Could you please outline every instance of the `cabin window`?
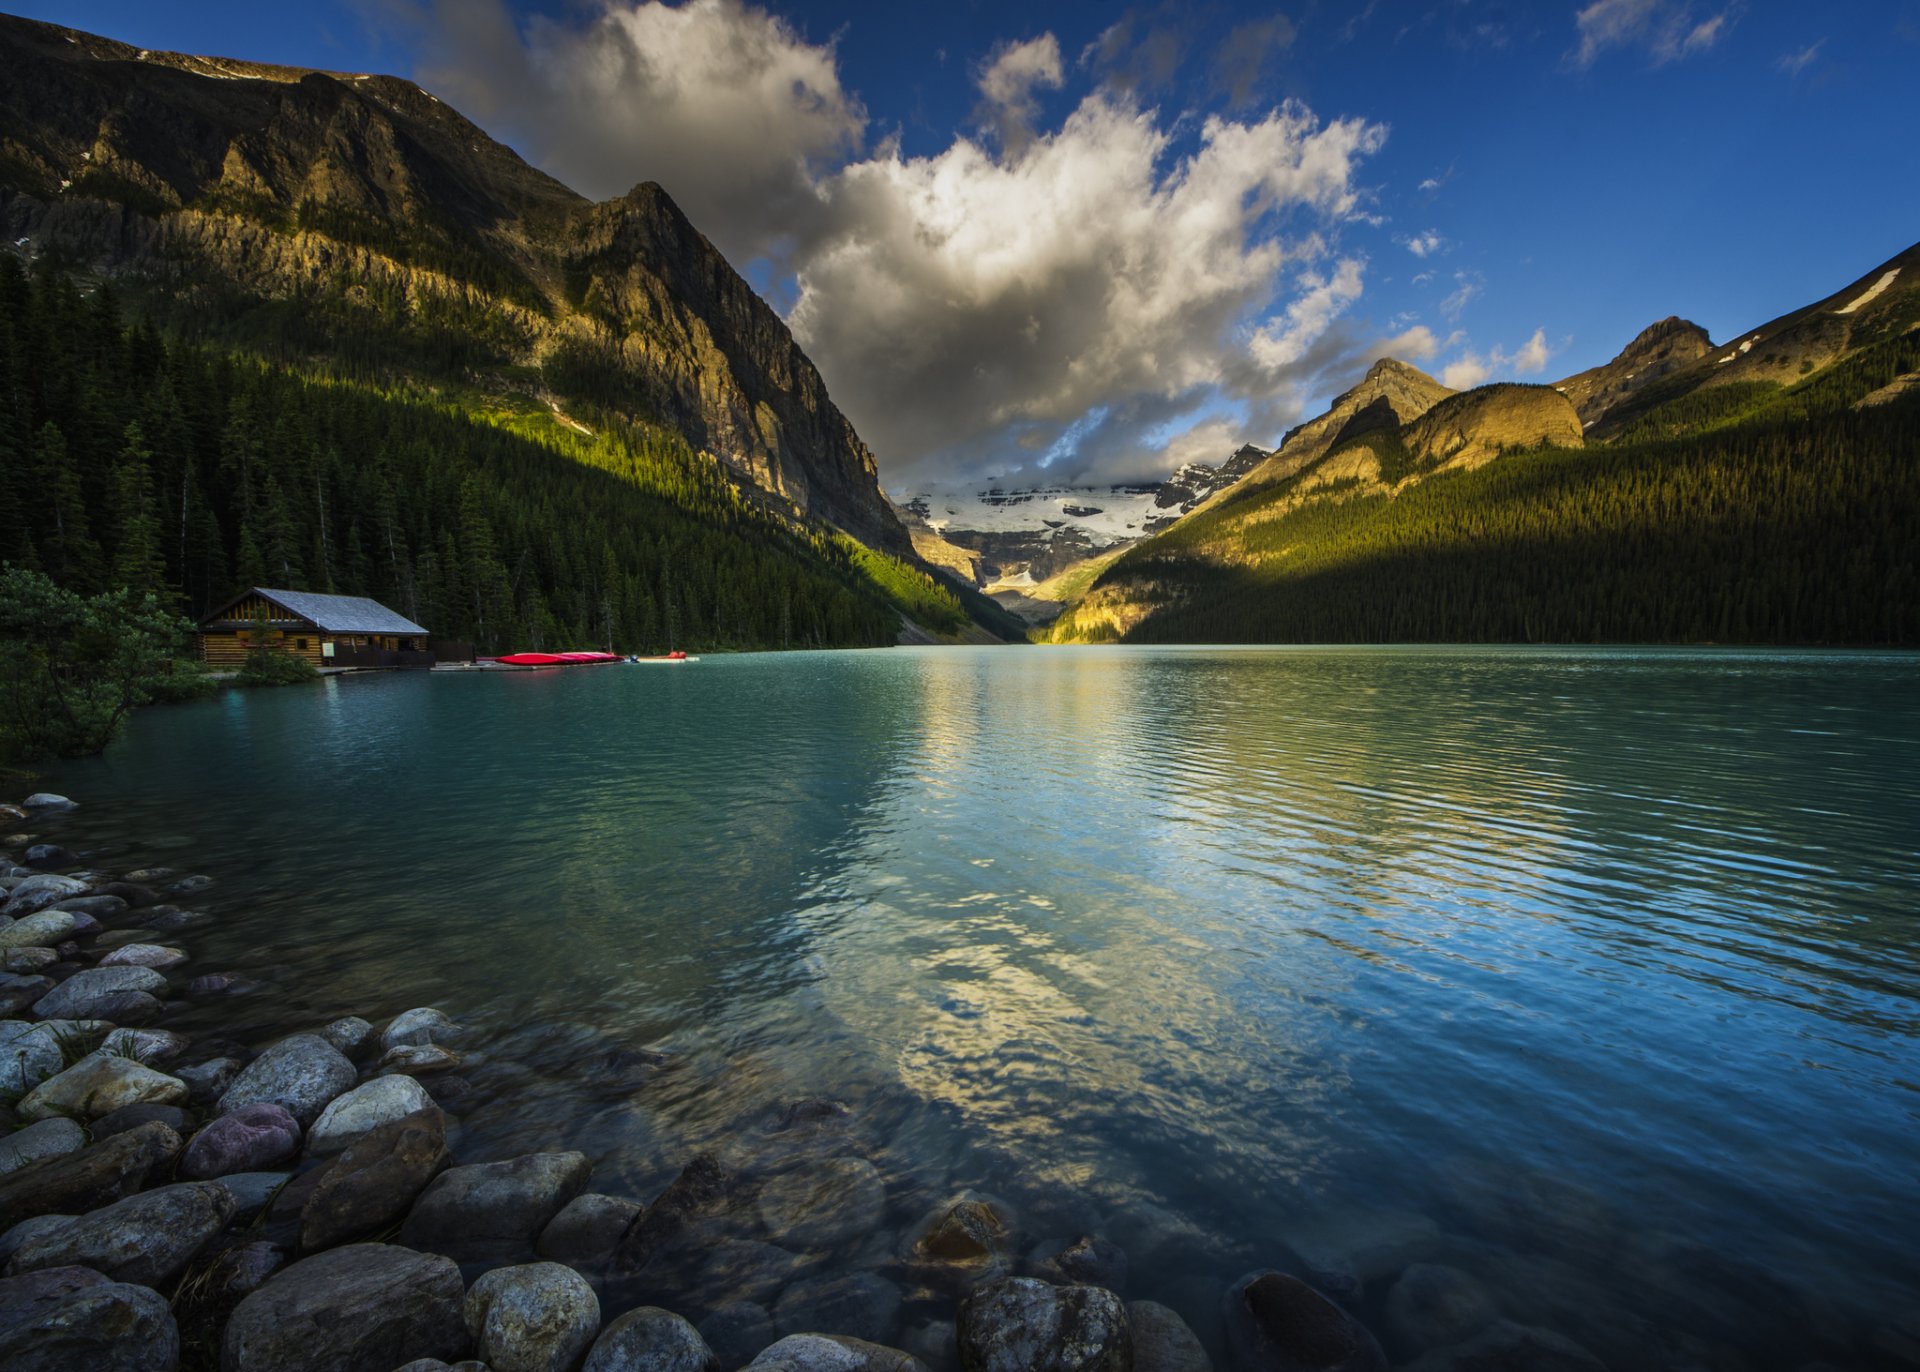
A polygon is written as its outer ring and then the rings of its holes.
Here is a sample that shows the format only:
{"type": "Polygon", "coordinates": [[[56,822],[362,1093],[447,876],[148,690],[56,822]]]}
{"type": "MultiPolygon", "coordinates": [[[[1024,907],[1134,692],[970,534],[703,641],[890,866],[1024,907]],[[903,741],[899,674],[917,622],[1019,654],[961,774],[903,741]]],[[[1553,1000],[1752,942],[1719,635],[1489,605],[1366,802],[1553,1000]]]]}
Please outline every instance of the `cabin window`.
{"type": "Polygon", "coordinates": [[[307,651],[309,646],[307,638],[302,637],[296,639],[296,649],[301,652],[307,651]]]}

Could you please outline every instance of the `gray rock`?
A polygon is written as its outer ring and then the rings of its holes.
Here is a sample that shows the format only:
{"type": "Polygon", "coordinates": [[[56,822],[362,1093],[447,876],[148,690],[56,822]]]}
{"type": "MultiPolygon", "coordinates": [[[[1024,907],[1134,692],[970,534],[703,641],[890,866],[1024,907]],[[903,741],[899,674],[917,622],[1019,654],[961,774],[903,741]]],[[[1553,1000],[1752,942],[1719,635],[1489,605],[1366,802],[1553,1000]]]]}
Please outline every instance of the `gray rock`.
{"type": "Polygon", "coordinates": [[[409,1115],[435,1104],[427,1092],[409,1076],[375,1078],[335,1098],[323,1111],[308,1134],[307,1149],[310,1156],[326,1156],[340,1152],[355,1139],[382,1125],[409,1115]]]}
{"type": "Polygon", "coordinates": [[[15,975],[38,973],[59,960],[59,955],[55,949],[35,946],[0,950],[0,971],[15,975]]]}
{"type": "Polygon", "coordinates": [[[406,1216],[430,1181],[452,1161],[446,1142],[444,1117],[437,1107],[430,1107],[375,1129],[354,1142],[320,1173],[300,1208],[299,1232],[302,1246],[310,1250],[377,1232],[406,1216]]]}
{"type": "Polygon", "coordinates": [[[575,1197],[564,1206],[540,1233],[535,1248],[540,1257],[578,1267],[605,1262],[627,1230],[644,1214],[643,1206],[631,1201],[596,1193],[585,1193],[575,1197]]]}
{"type": "Polygon", "coordinates": [[[204,1062],[176,1068],[172,1074],[189,1086],[190,1100],[196,1103],[207,1103],[218,1099],[238,1076],[245,1065],[238,1059],[229,1057],[217,1057],[204,1062]]]}
{"type": "Polygon", "coordinates": [[[639,1307],[610,1322],[594,1343],[581,1372],[718,1372],[720,1363],[699,1333],[686,1319],[658,1307],[639,1307]]]}
{"type": "Polygon", "coordinates": [[[345,1056],[351,1059],[359,1059],[373,1040],[373,1027],[367,1020],[357,1017],[350,1016],[335,1020],[321,1029],[319,1035],[345,1056]]]}
{"type": "Polygon", "coordinates": [[[124,1024],[140,1024],[156,1016],[162,1008],[156,993],[166,990],[166,978],[152,969],[137,967],[110,967],[82,971],[64,981],[35,1003],[34,1012],[42,1018],[101,1019],[124,1024]]]}
{"type": "MultiPolygon", "coordinates": [[[[273,1244],[263,1241],[254,1241],[225,1248],[207,1267],[207,1281],[229,1307],[241,1298],[259,1288],[286,1265],[286,1254],[273,1244]]],[[[219,1184],[226,1187],[232,1179],[222,1178],[219,1184]]]]}
{"type": "Polygon", "coordinates": [[[186,1182],[138,1194],[74,1219],[54,1231],[27,1241],[13,1255],[8,1269],[13,1274],[70,1265],[87,1266],[115,1280],[156,1287],[179,1273],[232,1216],[232,1196],[216,1185],[186,1182]]]}
{"type": "Polygon", "coordinates": [[[18,1111],[24,1119],[37,1120],[60,1116],[93,1119],[132,1104],[184,1104],[188,1098],[187,1086],[179,1080],[148,1067],[131,1058],[97,1051],[35,1087],[19,1104],[18,1111]]]}
{"type": "Polygon", "coordinates": [[[88,1141],[86,1131],[73,1121],[63,1117],[54,1117],[41,1120],[11,1134],[0,1137],[0,1174],[10,1173],[42,1159],[74,1152],[85,1146],[88,1141]]]}
{"type": "Polygon", "coordinates": [[[183,1136],[191,1132],[194,1122],[192,1114],[182,1107],[158,1103],[137,1103],[116,1109],[91,1122],[91,1134],[96,1141],[153,1122],[159,1122],[183,1136]]]}
{"type": "Polygon", "coordinates": [[[188,954],[176,947],[147,943],[128,943],[116,948],[101,959],[98,965],[103,967],[134,966],[162,970],[177,966],[188,960],[188,954]]]}
{"type": "Polygon", "coordinates": [[[0,1234],[0,1270],[11,1259],[12,1255],[28,1242],[51,1234],[75,1218],[69,1215],[43,1215],[22,1221],[0,1234]]]}
{"type": "Polygon", "coordinates": [[[469,1341],[462,1313],[463,1281],[451,1260],[389,1245],[357,1244],[320,1253],[289,1266],[242,1300],[229,1320],[222,1341],[222,1372],[354,1372],[391,1366],[398,1358],[421,1355],[450,1359],[462,1357],[469,1341]]]}
{"type": "Polygon", "coordinates": [[[600,1322],[599,1302],[587,1282],[570,1268],[551,1261],[490,1270],[479,1278],[465,1296],[464,1317],[478,1355],[493,1372],[571,1372],[594,1341],[600,1322]]]}
{"type": "Polygon", "coordinates": [[[171,883],[166,887],[166,894],[178,897],[196,894],[211,887],[214,883],[212,878],[203,874],[192,874],[171,883]]]}
{"type": "Polygon", "coordinates": [[[1095,1285],[1124,1295],[1128,1274],[1128,1260],[1124,1251],[1107,1239],[1089,1235],[1051,1253],[1039,1252],[1035,1266],[1037,1276],[1054,1283],[1095,1285]]]}
{"type": "Polygon", "coordinates": [[[403,1243],[473,1261],[491,1261],[530,1253],[540,1233],[566,1203],[584,1190],[592,1169],[589,1160],[580,1152],[533,1153],[509,1161],[456,1167],[441,1173],[425,1190],[402,1226],[403,1243]]]}
{"type": "Polygon", "coordinates": [[[443,1046],[433,1044],[415,1045],[395,1045],[384,1053],[377,1066],[382,1073],[399,1073],[418,1076],[452,1071],[462,1066],[463,1058],[443,1046]]]}
{"type": "Polygon", "coordinates": [[[1483,1286],[1468,1274],[1450,1266],[1416,1263],[1405,1270],[1386,1296],[1387,1327],[1400,1345],[1412,1352],[1463,1342],[1499,1317],[1499,1310],[1483,1286]]]}
{"type": "Polygon", "coordinates": [[[13,1017],[25,1011],[56,986],[56,982],[49,976],[0,974],[0,1016],[13,1017]]]}
{"type": "Polygon", "coordinates": [[[228,1192],[234,1203],[233,1222],[239,1224],[248,1222],[265,1210],[275,1195],[291,1178],[292,1173],[275,1171],[229,1173],[215,1178],[214,1182],[228,1192]]]}
{"type": "Polygon", "coordinates": [[[752,1372],[928,1372],[927,1366],[917,1358],[900,1350],[846,1337],[806,1333],[787,1336],[761,1352],[749,1366],[752,1372]]]}
{"type": "Polygon", "coordinates": [[[443,1043],[460,1035],[460,1026],[439,1010],[431,1007],[422,1007],[409,1010],[395,1017],[380,1037],[380,1046],[384,1052],[403,1045],[426,1045],[443,1043]]]}
{"type": "Polygon", "coordinates": [[[174,1372],[179,1360],[179,1334],[166,1300],[146,1287],[113,1282],[88,1269],[68,1266],[0,1280],[0,1367],[16,1372],[174,1372]]]}
{"type": "Polygon", "coordinates": [[[32,913],[16,911],[15,922],[0,930],[0,948],[52,947],[73,936],[77,917],[72,911],[43,909],[32,913]]]}
{"type": "Polygon", "coordinates": [[[300,1150],[301,1128],[286,1107],[270,1100],[242,1106],[214,1119],[191,1137],[180,1165],[181,1175],[196,1179],[212,1179],[231,1173],[264,1171],[295,1158],[300,1150]]]}
{"type": "Polygon", "coordinates": [[[900,1256],[904,1264],[915,1276],[935,1287],[958,1293],[990,1277],[1005,1275],[1011,1268],[1014,1225],[1006,1206],[990,1198],[969,1193],[933,1211],[903,1237],[900,1256]]]}
{"type": "Polygon", "coordinates": [[[698,1332],[723,1369],[736,1369],[742,1367],[775,1341],[777,1337],[768,1310],[758,1303],[738,1299],[715,1308],[698,1326],[698,1332]]]}
{"type": "Polygon", "coordinates": [[[61,1072],[66,1064],[61,1044],[61,1026],[17,1020],[0,1021],[0,1089],[24,1093],[41,1082],[61,1072]]]}
{"type": "Polygon", "coordinates": [[[275,1102],[285,1107],[303,1127],[310,1126],[330,1101],[352,1088],[358,1076],[352,1064],[326,1041],[313,1034],[296,1034],[273,1045],[246,1067],[219,1099],[222,1114],[259,1102],[275,1102]]]}
{"type": "Polygon", "coordinates": [[[88,889],[85,882],[70,876],[43,873],[28,877],[14,885],[7,894],[7,899],[0,907],[0,914],[17,919],[42,911],[63,900],[84,895],[88,889]]]}
{"type": "Polygon", "coordinates": [[[829,1331],[875,1343],[884,1343],[895,1327],[902,1303],[902,1293],[896,1285],[871,1271],[811,1278],[792,1283],[781,1294],[771,1313],[776,1328],[781,1334],[829,1331]]]}
{"type": "Polygon", "coordinates": [[[179,1135],[162,1124],[147,1124],[75,1152],[46,1160],[0,1178],[0,1232],[30,1217],[51,1214],[79,1214],[108,1205],[141,1188],[153,1172],[172,1162],[183,1146],[179,1135]]]}
{"type": "Polygon", "coordinates": [[[60,812],[77,808],[77,803],[65,796],[55,793],[37,792],[28,796],[21,803],[22,808],[32,811],[60,812]]]}
{"type": "Polygon", "coordinates": [[[1233,1372],[1386,1372],[1386,1357],[1369,1331],[1323,1294],[1296,1278],[1269,1269],[1248,1274],[1229,1289],[1222,1306],[1227,1352],[1233,1372]]]}
{"type": "Polygon", "coordinates": [[[768,1179],[760,1191],[759,1212],[773,1242],[789,1248],[825,1250],[862,1237],[878,1228],[885,1211],[886,1187],[877,1168],[862,1158],[825,1158],[768,1179]]]}
{"type": "Polygon", "coordinates": [[[976,1287],[961,1304],[955,1330],[961,1363],[966,1372],[1131,1372],[1133,1360],[1132,1338],[1125,1307],[1114,1293],[1087,1286],[1054,1286],[1036,1279],[1012,1277],[993,1280],[976,1287]]]}
{"type": "Polygon", "coordinates": [[[80,861],[77,855],[59,844],[40,843],[28,846],[24,855],[25,866],[39,869],[50,870],[77,867],[80,861]]]}
{"type": "Polygon", "coordinates": [[[165,1030],[136,1028],[116,1028],[109,1033],[101,1046],[101,1051],[131,1057],[148,1066],[162,1067],[177,1059],[191,1044],[185,1036],[165,1030]]]}
{"type": "Polygon", "coordinates": [[[107,894],[92,894],[66,899],[58,902],[55,908],[96,920],[110,919],[124,913],[129,905],[121,896],[107,894]]]}
{"type": "Polygon", "coordinates": [[[1201,1342],[1184,1320],[1172,1308],[1150,1301],[1134,1301],[1127,1304],[1127,1314],[1133,1342],[1135,1372],[1212,1372],[1212,1363],[1201,1342]]]}
{"type": "Polygon", "coordinates": [[[1550,1330],[1521,1325],[1501,1319],[1471,1339],[1450,1347],[1431,1351],[1405,1367],[1405,1372],[1605,1372],[1605,1365],[1580,1345],[1550,1330]]]}

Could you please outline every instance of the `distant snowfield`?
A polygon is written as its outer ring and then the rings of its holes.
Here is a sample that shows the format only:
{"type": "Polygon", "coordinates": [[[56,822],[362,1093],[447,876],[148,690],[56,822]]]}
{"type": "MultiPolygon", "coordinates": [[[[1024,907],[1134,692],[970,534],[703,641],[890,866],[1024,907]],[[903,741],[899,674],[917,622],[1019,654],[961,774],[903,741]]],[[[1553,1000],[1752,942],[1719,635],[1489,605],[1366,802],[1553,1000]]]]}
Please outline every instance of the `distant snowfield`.
{"type": "Polygon", "coordinates": [[[1852,314],[1886,291],[1899,274],[1901,269],[1896,267],[1887,271],[1870,287],[1851,302],[1834,312],[1840,314],[1852,314]]]}
{"type": "Polygon", "coordinates": [[[923,506],[925,523],[938,532],[1029,533],[1064,527],[1077,529],[1096,545],[1105,546],[1146,536],[1148,521],[1172,519],[1179,509],[1156,507],[1157,486],[1117,486],[1113,487],[1062,487],[1024,490],[928,487],[896,496],[902,505],[923,506]]]}

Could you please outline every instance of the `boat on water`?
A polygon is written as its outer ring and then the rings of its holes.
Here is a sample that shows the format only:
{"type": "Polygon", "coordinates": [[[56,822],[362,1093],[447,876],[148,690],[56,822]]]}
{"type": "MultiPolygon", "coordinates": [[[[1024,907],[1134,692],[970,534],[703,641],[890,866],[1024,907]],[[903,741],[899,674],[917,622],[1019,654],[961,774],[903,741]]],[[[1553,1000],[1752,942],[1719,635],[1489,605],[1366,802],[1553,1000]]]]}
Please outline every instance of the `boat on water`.
{"type": "Polygon", "coordinates": [[[630,656],[627,661],[634,664],[665,664],[670,665],[700,661],[698,657],[689,656],[685,651],[677,650],[664,655],[647,657],[638,655],[630,656]]]}
{"type": "Polygon", "coordinates": [[[531,652],[503,655],[493,660],[503,665],[534,667],[588,665],[619,662],[624,660],[619,654],[593,651],[574,651],[557,653],[531,652]]]}

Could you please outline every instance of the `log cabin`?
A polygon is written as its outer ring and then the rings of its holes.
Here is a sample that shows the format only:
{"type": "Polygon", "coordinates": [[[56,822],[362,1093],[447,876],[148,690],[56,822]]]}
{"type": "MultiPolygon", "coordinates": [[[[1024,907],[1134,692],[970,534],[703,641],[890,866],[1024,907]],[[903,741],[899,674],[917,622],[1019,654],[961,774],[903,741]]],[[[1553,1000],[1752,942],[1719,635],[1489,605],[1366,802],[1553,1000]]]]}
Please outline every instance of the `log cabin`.
{"type": "Polygon", "coordinates": [[[198,621],[197,639],[200,658],[214,670],[236,670],[244,667],[247,654],[265,633],[267,647],[305,660],[315,667],[431,667],[435,660],[426,629],[370,598],[252,587],[198,621]]]}

